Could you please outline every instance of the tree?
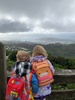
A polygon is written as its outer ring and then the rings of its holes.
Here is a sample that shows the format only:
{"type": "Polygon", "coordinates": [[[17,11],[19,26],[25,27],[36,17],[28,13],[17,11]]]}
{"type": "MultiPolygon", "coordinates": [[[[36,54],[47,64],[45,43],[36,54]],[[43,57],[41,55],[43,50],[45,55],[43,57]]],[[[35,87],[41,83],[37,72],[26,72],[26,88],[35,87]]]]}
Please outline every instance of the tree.
{"type": "Polygon", "coordinates": [[[12,61],[16,61],[16,57],[17,51],[12,51],[9,56],[8,59],[12,61]]]}
{"type": "Polygon", "coordinates": [[[12,66],[14,66],[15,62],[11,61],[9,61],[5,64],[7,64],[7,70],[10,71],[12,70],[12,66]]]}

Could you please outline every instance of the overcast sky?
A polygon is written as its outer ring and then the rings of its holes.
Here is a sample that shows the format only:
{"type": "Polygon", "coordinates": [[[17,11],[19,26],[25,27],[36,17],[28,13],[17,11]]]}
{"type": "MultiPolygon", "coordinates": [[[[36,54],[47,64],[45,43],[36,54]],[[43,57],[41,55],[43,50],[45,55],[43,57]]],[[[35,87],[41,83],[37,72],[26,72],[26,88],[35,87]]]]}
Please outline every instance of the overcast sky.
{"type": "MultiPolygon", "coordinates": [[[[35,34],[40,33],[38,34],[47,33],[52,34],[61,33],[65,33],[65,34],[69,32],[70,33],[74,33],[75,31],[75,0],[0,0],[0,39],[7,39],[11,37],[12,39],[14,35],[15,34],[20,35],[20,36],[26,34],[33,33],[35,34]]],[[[16,39],[16,35],[15,36],[16,39]]]]}

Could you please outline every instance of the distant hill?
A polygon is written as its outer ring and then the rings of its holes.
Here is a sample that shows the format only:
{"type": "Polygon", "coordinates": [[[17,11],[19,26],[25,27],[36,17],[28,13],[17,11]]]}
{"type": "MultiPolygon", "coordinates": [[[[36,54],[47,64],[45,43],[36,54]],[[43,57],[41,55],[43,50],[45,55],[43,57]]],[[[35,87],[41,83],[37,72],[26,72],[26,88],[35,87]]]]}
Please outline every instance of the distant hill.
{"type": "MultiPolygon", "coordinates": [[[[75,58],[75,44],[64,44],[56,43],[54,44],[41,44],[43,47],[44,45],[44,47],[47,51],[51,53],[52,56],[60,56],[64,57],[75,58]]],[[[29,42],[25,41],[27,42],[15,41],[10,41],[8,42],[3,42],[7,45],[5,46],[10,46],[10,47],[14,46],[17,47],[21,47],[26,48],[32,51],[33,48],[36,44],[37,46],[37,43],[29,42]]]]}
{"type": "Polygon", "coordinates": [[[57,37],[59,38],[53,37],[42,37],[40,38],[36,41],[42,44],[51,44],[52,42],[52,44],[56,43],[67,44],[75,43],[75,40],[73,39],[74,40],[65,38],[61,38],[57,37]]]}
{"type": "MultiPolygon", "coordinates": [[[[47,44],[55,43],[68,44],[75,43],[75,33],[70,33],[72,32],[68,33],[62,32],[64,33],[57,33],[53,34],[55,33],[45,34],[47,33],[43,34],[44,33],[36,34],[19,34],[15,35],[15,34],[10,36],[13,38],[4,38],[4,40],[2,39],[0,39],[0,41],[5,41],[5,39],[7,43],[7,41],[11,42],[9,41],[19,42],[23,42],[28,41],[36,43],[47,44]]],[[[9,36],[9,35],[8,34],[8,36],[9,36]]]]}

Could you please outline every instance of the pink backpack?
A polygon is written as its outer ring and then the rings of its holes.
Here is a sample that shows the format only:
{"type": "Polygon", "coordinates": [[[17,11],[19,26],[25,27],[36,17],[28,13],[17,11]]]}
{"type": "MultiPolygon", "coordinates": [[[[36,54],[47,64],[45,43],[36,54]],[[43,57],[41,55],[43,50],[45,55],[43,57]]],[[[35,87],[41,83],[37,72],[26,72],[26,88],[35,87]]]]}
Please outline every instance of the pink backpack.
{"type": "Polygon", "coordinates": [[[33,62],[32,65],[33,71],[36,75],[38,79],[39,85],[39,86],[43,86],[53,83],[54,80],[52,70],[51,72],[50,65],[47,60],[45,60],[41,62],[33,62]]]}

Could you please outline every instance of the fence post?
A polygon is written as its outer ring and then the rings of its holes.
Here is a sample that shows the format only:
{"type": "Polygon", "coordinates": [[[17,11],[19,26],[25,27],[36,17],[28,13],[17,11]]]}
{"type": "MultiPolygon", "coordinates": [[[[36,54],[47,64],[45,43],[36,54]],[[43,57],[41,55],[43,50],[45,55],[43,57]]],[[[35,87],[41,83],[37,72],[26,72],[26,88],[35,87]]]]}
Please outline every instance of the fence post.
{"type": "Polygon", "coordinates": [[[0,42],[0,100],[6,100],[4,99],[5,97],[5,92],[7,80],[6,71],[6,52],[5,45],[4,44],[0,42]]]}

